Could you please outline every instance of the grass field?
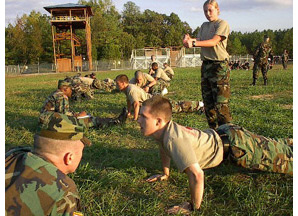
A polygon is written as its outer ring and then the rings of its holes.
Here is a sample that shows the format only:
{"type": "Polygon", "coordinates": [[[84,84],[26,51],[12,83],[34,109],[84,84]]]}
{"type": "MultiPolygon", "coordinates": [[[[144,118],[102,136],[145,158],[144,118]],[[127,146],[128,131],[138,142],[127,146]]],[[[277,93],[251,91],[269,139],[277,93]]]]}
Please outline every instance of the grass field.
{"type": "MultiPolygon", "coordinates": [[[[165,215],[165,209],[173,205],[181,203],[191,199],[186,174],[180,173],[172,163],[171,174],[169,181],[148,184],[144,181],[148,176],[161,172],[161,165],[157,143],[151,139],[142,137],[140,133],[138,124],[130,119],[126,125],[97,130],[93,129],[88,131],[88,136],[93,142],[93,146],[84,150],[84,154],[81,164],[75,173],[69,176],[77,183],[86,215],[165,215]]],[[[205,192],[200,212],[193,215],[221,215],[226,216],[235,215],[276,215],[280,216],[293,215],[293,178],[286,175],[252,171],[241,168],[224,161],[220,166],[205,171],[205,192]]],[[[252,70],[246,71],[240,70],[231,72],[231,88],[232,94],[230,104],[234,123],[242,126],[256,133],[273,138],[286,137],[293,137],[293,69],[282,70],[279,65],[268,73],[269,82],[268,86],[263,86],[261,73],[256,87],[248,85],[252,82],[252,70]]],[[[57,86],[58,79],[64,78],[66,74],[54,74],[50,75],[6,77],[5,108],[5,150],[17,146],[27,146],[33,144],[33,136],[37,129],[37,122],[40,109],[45,99],[57,86]]],[[[78,111],[85,110],[95,116],[112,117],[118,115],[126,104],[125,95],[121,93],[97,93],[94,100],[71,104],[74,110],[78,111]]],[[[169,89],[169,98],[180,99],[201,100],[200,81],[200,68],[177,68],[175,77],[169,89]]],[[[183,113],[173,115],[173,120],[180,124],[200,129],[207,129],[206,116],[193,113],[183,113]]],[[[134,71],[120,71],[100,72],[96,74],[99,79],[114,78],[120,73],[124,73],[132,78],[134,71]]]]}

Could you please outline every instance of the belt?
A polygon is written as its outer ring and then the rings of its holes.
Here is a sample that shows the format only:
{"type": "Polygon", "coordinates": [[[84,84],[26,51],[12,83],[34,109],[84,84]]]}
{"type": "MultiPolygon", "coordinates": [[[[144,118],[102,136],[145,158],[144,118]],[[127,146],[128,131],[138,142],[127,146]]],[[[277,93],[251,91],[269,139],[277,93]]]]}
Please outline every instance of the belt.
{"type": "Polygon", "coordinates": [[[222,62],[229,61],[226,59],[224,60],[219,61],[221,60],[203,60],[203,63],[206,64],[220,63],[222,62]]]}
{"type": "Polygon", "coordinates": [[[222,141],[224,149],[224,158],[225,160],[228,156],[230,152],[230,142],[228,138],[228,135],[227,134],[223,134],[221,135],[220,136],[220,137],[222,141]]]}

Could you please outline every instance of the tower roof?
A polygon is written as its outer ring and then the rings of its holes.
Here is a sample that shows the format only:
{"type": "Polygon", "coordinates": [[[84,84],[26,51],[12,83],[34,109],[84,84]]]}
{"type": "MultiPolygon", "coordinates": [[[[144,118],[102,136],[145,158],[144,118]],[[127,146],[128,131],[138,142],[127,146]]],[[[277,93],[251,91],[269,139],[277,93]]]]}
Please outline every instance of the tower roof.
{"type": "Polygon", "coordinates": [[[65,4],[61,4],[57,5],[49,6],[44,7],[44,9],[48,11],[50,14],[52,9],[74,9],[83,8],[87,8],[87,11],[89,16],[93,16],[93,13],[90,6],[86,5],[83,5],[71,3],[67,3],[65,4]]]}

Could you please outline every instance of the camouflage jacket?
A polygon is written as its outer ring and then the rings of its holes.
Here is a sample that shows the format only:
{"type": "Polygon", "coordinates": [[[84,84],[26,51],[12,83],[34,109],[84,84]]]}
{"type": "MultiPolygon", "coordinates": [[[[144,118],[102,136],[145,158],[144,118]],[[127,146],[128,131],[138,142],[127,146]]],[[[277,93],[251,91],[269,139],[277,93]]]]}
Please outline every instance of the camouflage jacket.
{"type": "Polygon", "coordinates": [[[268,63],[268,57],[273,57],[272,54],[273,56],[272,52],[272,48],[270,44],[268,43],[262,42],[264,43],[262,43],[257,47],[253,56],[254,56],[254,58],[255,62],[264,64],[268,63]]]}
{"type": "Polygon", "coordinates": [[[79,212],[81,208],[80,201],[76,185],[73,180],[59,170],[51,163],[36,155],[31,152],[31,148],[25,147],[18,147],[7,152],[5,156],[5,215],[16,215],[20,216],[37,215],[49,215],[54,216],[67,215],[83,215],[79,212]]]}
{"type": "Polygon", "coordinates": [[[61,91],[58,89],[49,96],[46,100],[41,110],[41,114],[47,112],[56,112],[70,116],[74,116],[75,112],[71,111],[69,107],[69,100],[67,96],[61,91]]]}

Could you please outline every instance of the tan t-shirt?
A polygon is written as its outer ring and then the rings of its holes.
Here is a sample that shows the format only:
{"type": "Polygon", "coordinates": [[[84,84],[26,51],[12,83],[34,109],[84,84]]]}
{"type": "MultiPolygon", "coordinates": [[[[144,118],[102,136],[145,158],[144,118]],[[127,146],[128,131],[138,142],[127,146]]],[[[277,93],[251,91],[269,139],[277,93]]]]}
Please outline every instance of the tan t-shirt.
{"type": "Polygon", "coordinates": [[[159,68],[155,71],[154,78],[156,78],[161,79],[165,81],[170,81],[171,80],[166,74],[163,69],[159,68]]]}
{"type": "Polygon", "coordinates": [[[174,75],[174,72],[172,68],[168,66],[165,68],[164,67],[164,72],[167,73],[172,74],[170,75],[174,75]]]}
{"type": "Polygon", "coordinates": [[[144,91],[144,90],[137,86],[133,84],[129,84],[125,92],[127,98],[130,102],[132,104],[136,101],[140,102],[141,103],[150,98],[152,96],[144,91]]]}
{"type": "Polygon", "coordinates": [[[226,21],[218,19],[217,21],[211,22],[207,22],[203,23],[198,34],[197,39],[201,41],[206,40],[213,39],[214,35],[218,35],[226,38],[224,40],[219,42],[216,46],[212,47],[201,47],[201,59],[204,60],[214,60],[221,61],[227,59],[229,59],[229,55],[226,50],[227,45],[228,37],[230,30],[229,24],[226,21]]]}
{"type": "Polygon", "coordinates": [[[85,84],[92,85],[92,84],[94,80],[94,79],[87,77],[79,77],[81,81],[85,84]]]}
{"type": "Polygon", "coordinates": [[[164,151],[168,156],[172,158],[175,163],[180,171],[183,172],[186,168],[195,163],[198,163],[202,169],[211,168],[216,166],[220,164],[223,160],[223,145],[221,139],[217,133],[212,129],[208,129],[203,131],[194,129],[187,127],[182,126],[172,121],[170,121],[163,135],[163,141],[160,147],[164,149],[164,151]]]}
{"type": "Polygon", "coordinates": [[[154,79],[151,75],[144,73],[143,74],[143,78],[141,83],[137,83],[136,80],[136,78],[135,77],[131,79],[129,83],[131,84],[135,84],[135,85],[140,87],[141,88],[145,87],[145,86],[153,81],[154,81],[154,79]]]}

